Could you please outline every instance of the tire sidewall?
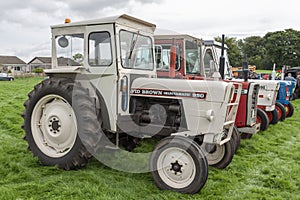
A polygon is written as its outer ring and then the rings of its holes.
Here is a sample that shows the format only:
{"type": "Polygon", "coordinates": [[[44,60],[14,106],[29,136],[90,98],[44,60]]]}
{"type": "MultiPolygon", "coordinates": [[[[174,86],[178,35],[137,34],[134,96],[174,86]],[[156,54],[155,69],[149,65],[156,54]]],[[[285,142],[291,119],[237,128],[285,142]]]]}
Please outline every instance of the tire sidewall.
{"type": "Polygon", "coordinates": [[[159,143],[155,148],[151,155],[150,160],[150,170],[155,183],[158,188],[162,189],[171,190],[175,190],[182,193],[189,193],[191,194],[199,192],[206,182],[208,175],[208,166],[207,161],[204,154],[201,149],[200,146],[193,141],[186,138],[182,139],[171,137],[173,138],[167,138],[159,142],[159,143]],[[194,162],[196,171],[194,180],[187,186],[183,188],[174,188],[165,183],[161,178],[156,168],[158,159],[161,152],[171,147],[175,147],[180,148],[186,151],[192,158],[194,162]]]}

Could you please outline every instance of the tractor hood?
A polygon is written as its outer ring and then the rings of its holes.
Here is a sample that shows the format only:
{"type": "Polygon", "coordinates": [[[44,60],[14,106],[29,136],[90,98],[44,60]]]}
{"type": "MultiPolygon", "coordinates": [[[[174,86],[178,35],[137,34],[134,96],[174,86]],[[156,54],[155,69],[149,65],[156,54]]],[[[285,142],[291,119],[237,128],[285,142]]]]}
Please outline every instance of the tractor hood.
{"type": "Polygon", "coordinates": [[[224,102],[227,89],[227,86],[231,83],[227,83],[222,81],[207,81],[175,79],[164,79],[142,78],[138,78],[133,81],[130,92],[131,96],[141,96],[145,97],[145,96],[161,98],[169,98],[182,99],[186,98],[199,100],[211,102],[224,102]]]}
{"type": "Polygon", "coordinates": [[[260,84],[260,88],[267,91],[278,91],[280,85],[278,81],[266,80],[260,80],[250,79],[248,81],[250,82],[254,82],[260,84]]]}

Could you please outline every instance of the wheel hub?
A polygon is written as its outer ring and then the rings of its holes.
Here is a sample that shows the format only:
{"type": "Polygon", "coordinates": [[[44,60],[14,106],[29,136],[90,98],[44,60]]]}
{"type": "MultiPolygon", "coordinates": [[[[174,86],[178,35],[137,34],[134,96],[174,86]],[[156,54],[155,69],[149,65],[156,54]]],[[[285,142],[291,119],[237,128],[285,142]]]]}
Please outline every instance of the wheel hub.
{"type": "Polygon", "coordinates": [[[54,134],[56,134],[60,132],[61,128],[61,124],[60,120],[56,117],[52,117],[51,119],[50,117],[49,124],[49,129],[50,129],[49,131],[54,134]]]}
{"type": "Polygon", "coordinates": [[[175,175],[177,175],[177,173],[182,173],[182,169],[183,165],[180,165],[178,162],[178,160],[175,161],[177,162],[171,163],[171,170],[174,171],[175,175]]]}

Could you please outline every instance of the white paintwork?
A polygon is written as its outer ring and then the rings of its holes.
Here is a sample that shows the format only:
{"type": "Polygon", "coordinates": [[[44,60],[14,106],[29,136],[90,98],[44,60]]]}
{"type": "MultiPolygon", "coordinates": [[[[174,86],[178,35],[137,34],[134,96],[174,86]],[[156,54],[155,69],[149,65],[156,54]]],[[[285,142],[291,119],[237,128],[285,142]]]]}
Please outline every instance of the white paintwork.
{"type": "Polygon", "coordinates": [[[180,189],[178,188],[183,188],[188,186],[192,183],[195,178],[196,174],[196,166],[194,161],[190,154],[186,151],[180,148],[175,147],[171,147],[166,149],[162,152],[160,154],[157,161],[157,165],[158,173],[163,182],[170,186],[170,187],[180,189]],[[176,162],[183,167],[181,167],[181,172],[174,173],[176,172],[170,168],[172,167],[171,163],[176,163],[176,162]]]}
{"type": "MultiPolygon", "coordinates": [[[[165,89],[175,91],[198,92],[203,92],[207,93],[206,99],[178,97],[163,97],[166,98],[176,98],[181,100],[187,124],[189,135],[195,136],[201,134],[205,134],[204,141],[210,143],[220,143],[222,139],[224,126],[229,102],[232,96],[231,92],[233,87],[232,83],[227,83],[220,81],[205,81],[159,79],[156,78],[156,69],[150,70],[127,69],[121,66],[120,44],[119,31],[126,30],[147,36],[153,40],[153,33],[156,25],[125,15],[120,16],[113,17],[97,20],[89,21],[52,26],[52,39],[53,43],[52,54],[52,62],[55,69],[51,70],[46,70],[47,74],[65,73],[79,73],[84,74],[89,77],[92,85],[94,85],[102,96],[107,107],[110,127],[111,131],[117,131],[117,121],[118,115],[129,115],[129,110],[122,111],[121,106],[121,102],[120,81],[125,75],[128,79],[129,87],[132,82],[132,88],[128,88],[128,91],[135,88],[158,89],[165,89]],[[88,35],[93,32],[102,31],[108,32],[111,36],[111,44],[113,61],[110,66],[104,67],[97,67],[89,66],[87,59],[84,59],[83,67],[69,67],[65,69],[56,68],[57,64],[55,41],[56,36],[72,34],[84,34],[84,57],[88,58],[88,35]],[[143,76],[147,78],[139,78],[131,80],[132,75],[143,76]]],[[[177,133],[184,135],[186,133],[177,133]]],[[[197,39],[200,43],[202,40],[197,39]]]]}
{"type": "Polygon", "coordinates": [[[259,92],[258,95],[258,105],[266,106],[266,110],[269,111],[271,111],[275,109],[275,104],[277,96],[278,91],[280,86],[280,83],[276,81],[270,80],[263,80],[249,79],[249,82],[254,82],[259,84],[260,86],[259,92]]]}
{"type": "Polygon", "coordinates": [[[77,135],[77,123],[75,114],[71,106],[65,99],[60,96],[56,95],[47,95],[40,99],[36,104],[33,110],[31,121],[31,129],[33,138],[36,144],[41,151],[46,155],[53,158],[58,158],[62,157],[68,153],[72,148],[75,142],[77,135]],[[59,127],[53,130],[53,123],[56,123],[59,127]]]}
{"type": "MultiPolygon", "coordinates": [[[[172,97],[173,98],[181,99],[189,131],[176,133],[176,134],[186,136],[190,135],[195,136],[201,134],[205,134],[204,142],[211,143],[220,143],[223,132],[225,120],[226,120],[227,108],[233,94],[228,95],[234,84],[221,81],[188,80],[180,79],[153,79],[139,78],[134,81],[132,85],[132,90],[145,88],[147,89],[175,91],[198,92],[207,92],[206,100],[196,98],[172,97]]],[[[142,94],[130,94],[133,96],[146,96],[142,94]]],[[[171,98],[162,96],[159,98],[171,98]]],[[[154,94],[153,97],[157,97],[154,94]]]]}

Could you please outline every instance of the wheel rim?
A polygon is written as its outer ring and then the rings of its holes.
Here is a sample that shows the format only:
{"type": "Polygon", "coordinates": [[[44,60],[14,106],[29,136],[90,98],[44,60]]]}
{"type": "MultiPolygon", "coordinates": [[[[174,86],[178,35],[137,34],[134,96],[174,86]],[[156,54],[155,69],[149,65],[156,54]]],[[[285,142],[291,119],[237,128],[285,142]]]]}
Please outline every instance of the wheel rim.
{"type": "Polygon", "coordinates": [[[273,116],[272,112],[268,111],[269,112],[266,112],[270,122],[272,122],[273,118],[273,116]]]}
{"type": "Polygon", "coordinates": [[[72,148],[75,143],[77,135],[77,123],[75,114],[71,106],[65,99],[60,96],[51,94],[43,97],[36,104],[34,108],[32,113],[31,128],[33,138],[36,144],[41,151],[46,155],[50,157],[58,158],[63,156],[67,154],[72,148]]]}
{"type": "Polygon", "coordinates": [[[201,146],[205,153],[206,153],[206,157],[209,165],[213,165],[218,163],[221,162],[225,155],[225,144],[221,145],[213,144],[209,144],[203,143],[201,146]]]}
{"type": "Polygon", "coordinates": [[[282,111],[281,110],[277,105],[276,108],[278,112],[278,118],[281,119],[282,117],[282,111]]]}
{"type": "Polygon", "coordinates": [[[189,186],[193,181],[195,177],[196,173],[196,166],[194,161],[190,154],[186,151],[182,149],[176,147],[173,147],[166,149],[160,153],[160,154],[157,161],[157,165],[158,173],[164,183],[165,183],[171,187],[176,188],[183,188],[189,186]]]}
{"type": "Polygon", "coordinates": [[[290,107],[288,105],[284,105],[286,112],[286,116],[289,116],[290,111],[290,107]]]}

